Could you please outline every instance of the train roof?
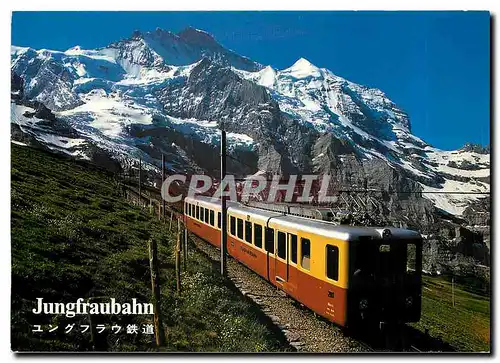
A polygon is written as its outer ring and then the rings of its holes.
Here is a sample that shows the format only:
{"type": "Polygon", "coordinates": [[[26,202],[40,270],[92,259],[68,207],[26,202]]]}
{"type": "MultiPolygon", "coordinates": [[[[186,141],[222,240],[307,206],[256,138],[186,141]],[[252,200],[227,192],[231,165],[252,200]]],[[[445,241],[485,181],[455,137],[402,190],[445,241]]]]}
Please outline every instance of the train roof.
{"type": "MultiPolygon", "coordinates": [[[[383,239],[383,233],[388,230],[392,240],[397,239],[416,239],[421,237],[419,233],[413,230],[391,227],[371,227],[361,226],[339,225],[326,221],[304,217],[289,215],[277,212],[250,207],[235,202],[227,201],[228,212],[233,212],[239,214],[249,215],[253,219],[260,220],[264,225],[279,226],[294,230],[299,230],[341,240],[354,240],[365,239],[369,240],[376,239],[383,239]]],[[[220,199],[203,196],[197,196],[194,198],[186,198],[186,201],[193,203],[197,202],[205,207],[220,208],[220,199]]]]}

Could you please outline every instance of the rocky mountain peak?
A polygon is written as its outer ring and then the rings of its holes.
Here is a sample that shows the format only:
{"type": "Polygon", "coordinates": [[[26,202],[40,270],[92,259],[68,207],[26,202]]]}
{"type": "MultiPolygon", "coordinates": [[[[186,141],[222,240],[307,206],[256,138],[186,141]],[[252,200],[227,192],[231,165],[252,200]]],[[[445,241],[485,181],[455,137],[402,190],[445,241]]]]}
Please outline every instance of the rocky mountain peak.
{"type": "Polygon", "coordinates": [[[301,57],[294,63],[292,67],[296,67],[300,68],[305,67],[312,67],[316,68],[310,61],[305,58],[301,57]]]}
{"type": "Polygon", "coordinates": [[[76,52],[80,52],[82,50],[81,46],[77,45],[76,45],[72,47],[67,50],[66,53],[76,52]]]}
{"type": "MultiPolygon", "coordinates": [[[[216,41],[213,36],[206,32],[192,27],[188,27],[177,34],[161,28],[156,28],[156,30],[143,33],[137,30],[133,33],[131,38],[110,44],[107,48],[118,50],[118,56],[121,57],[126,54],[127,59],[141,59],[151,60],[156,67],[161,63],[168,66],[186,66],[197,62],[205,57],[217,60],[222,64],[230,65],[238,69],[249,71],[256,71],[261,69],[262,65],[227,49],[216,41]]],[[[147,65],[142,61],[141,66],[147,65]]],[[[126,68],[130,65],[127,61],[126,68]]],[[[131,64],[137,64],[133,60],[131,64]]]]}
{"type": "Polygon", "coordinates": [[[132,34],[132,39],[137,39],[142,37],[142,34],[140,30],[134,30],[132,34]]]}
{"type": "Polygon", "coordinates": [[[285,74],[285,72],[296,78],[316,77],[321,75],[320,69],[311,63],[311,62],[304,58],[300,58],[289,68],[283,71],[285,74]]]}
{"type": "Polygon", "coordinates": [[[181,39],[190,44],[202,46],[213,47],[221,47],[212,35],[204,31],[192,27],[188,27],[177,34],[181,39]]]}
{"type": "Polygon", "coordinates": [[[468,152],[474,152],[480,154],[489,154],[490,152],[490,145],[483,146],[479,144],[471,143],[466,143],[463,147],[459,149],[459,151],[468,152]]]}
{"type": "Polygon", "coordinates": [[[153,31],[149,31],[145,33],[143,33],[143,37],[144,39],[149,38],[153,38],[153,37],[158,39],[161,38],[173,38],[175,39],[177,37],[176,34],[168,30],[163,29],[159,27],[158,27],[153,31]]]}

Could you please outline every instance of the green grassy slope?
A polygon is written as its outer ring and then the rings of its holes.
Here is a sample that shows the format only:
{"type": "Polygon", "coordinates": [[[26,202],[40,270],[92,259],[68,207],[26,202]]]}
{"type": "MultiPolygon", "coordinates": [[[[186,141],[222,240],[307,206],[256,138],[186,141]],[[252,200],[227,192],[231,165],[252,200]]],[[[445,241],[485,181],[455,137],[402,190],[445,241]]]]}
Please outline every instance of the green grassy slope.
{"type": "MultiPolygon", "coordinates": [[[[88,325],[88,316],[77,315],[73,318],[57,315],[35,315],[31,311],[35,306],[35,299],[40,297],[49,302],[74,302],[79,298],[94,296],[113,297],[119,302],[129,302],[133,297],[142,302],[150,302],[150,278],[147,240],[152,237],[158,241],[162,296],[162,307],[167,343],[164,351],[271,351],[284,349],[283,338],[270,331],[261,313],[242,297],[227,286],[207,259],[194,251],[190,251],[188,271],[183,273],[183,292],[180,297],[175,294],[175,277],[173,247],[175,238],[161,222],[123,200],[111,176],[80,163],[26,147],[12,145],[12,233],[12,279],[11,346],[14,351],[72,351],[91,350],[90,334],[76,331],[80,324],[88,325]],[[41,324],[46,331],[49,325],[60,327],[57,332],[32,333],[33,324],[41,324]],[[64,326],[76,323],[74,330],[68,334],[64,334],[64,326]]],[[[113,351],[139,351],[154,350],[154,336],[141,334],[110,333],[108,328],[100,337],[107,349],[113,351]]],[[[112,315],[96,317],[94,323],[127,325],[152,323],[152,316],[146,315],[132,316],[112,315]]]]}
{"type": "Polygon", "coordinates": [[[467,291],[458,284],[454,284],[454,295],[455,305],[453,306],[451,282],[439,277],[424,277],[424,281],[422,293],[422,316],[420,322],[413,325],[420,330],[428,329],[431,336],[439,338],[453,346],[456,350],[469,352],[490,351],[490,298],[467,291]]]}

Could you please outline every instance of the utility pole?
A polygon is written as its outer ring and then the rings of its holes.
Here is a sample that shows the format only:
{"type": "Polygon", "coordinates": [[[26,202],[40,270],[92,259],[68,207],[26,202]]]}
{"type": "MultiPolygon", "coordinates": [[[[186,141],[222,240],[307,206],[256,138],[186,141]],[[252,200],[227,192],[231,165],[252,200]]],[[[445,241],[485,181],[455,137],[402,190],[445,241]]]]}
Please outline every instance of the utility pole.
{"type": "MultiPolygon", "coordinates": [[[[226,276],[227,274],[226,258],[227,250],[227,215],[226,196],[224,195],[224,191],[222,188],[221,193],[221,249],[220,247],[221,255],[221,272],[222,276],[226,276]]],[[[222,184],[226,175],[226,132],[222,127],[221,134],[221,184],[222,184]]]]}
{"type": "Polygon", "coordinates": [[[177,219],[177,236],[175,254],[175,259],[176,281],[176,290],[179,295],[181,292],[181,254],[181,236],[180,219],[177,219]]]}
{"type": "MultiPolygon", "coordinates": [[[[160,192],[165,179],[165,164],[164,155],[162,152],[162,179],[160,187],[160,192]]],[[[165,200],[162,196],[162,217],[161,219],[165,220],[165,200]]]]}
{"type": "Polygon", "coordinates": [[[159,280],[160,280],[158,263],[157,252],[157,247],[156,240],[150,238],[149,243],[149,248],[150,268],[151,278],[154,315],[154,321],[156,341],[157,347],[164,345],[165,339],[162,322],[160,305],[161,301],[160,288],[159,280]]]}
{"type": "Polygon", "coordinates": [[[184,270],[187,271],[187,256],[188,250],[187,252],[188,246],[188,230],[186,226],[186,221],[184,224],[184,243],[183,254],[184,266],[184,270]]]}
{"type": "Polygon", "coordinates": [[[139,159],[139,184],[138,188],[139,194],[139,205],[142,209],[142,202],[141,191],[141,187],[142,167],[142,159],[139,159]]]}
{"type": "Polygon", "coordinates": [[[452,287],[452,306],[455,307],[454,291],[454,278],[452,274],[451,289],[452,287]]]}

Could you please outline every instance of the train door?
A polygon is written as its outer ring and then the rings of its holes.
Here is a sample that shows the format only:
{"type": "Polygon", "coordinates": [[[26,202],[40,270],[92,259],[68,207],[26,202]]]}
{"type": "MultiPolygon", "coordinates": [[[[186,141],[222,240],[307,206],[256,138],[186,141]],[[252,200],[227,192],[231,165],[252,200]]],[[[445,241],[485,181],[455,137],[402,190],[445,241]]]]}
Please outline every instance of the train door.
{"type": "Polygon", "coordinates": [[[265,241],[264,246],[266,253],[267,277],[268,281],[274,284],[275,282],[275,262],[274,264],[275,258],[274,254],[275,252],[275,232],[273,228],[267,227],[265,229],[265,241]]]}
{"type": "Polygon", "coordinates": [[[287,237],[287,233],[281,231],[277,231],[276,237],[275,252],[275,278],[277,285],[283,288],[286,288],[286,283],[288,279],[288,268],[287,237]]]}
{"type": "Polygon", "coordinates": [[[288,239],[287,270],[287,289],[289,293],[293,296],[297,289],[297,266],[298,244],[298,240],[297,235],[292,233],[287,234],[288,239]]]}

